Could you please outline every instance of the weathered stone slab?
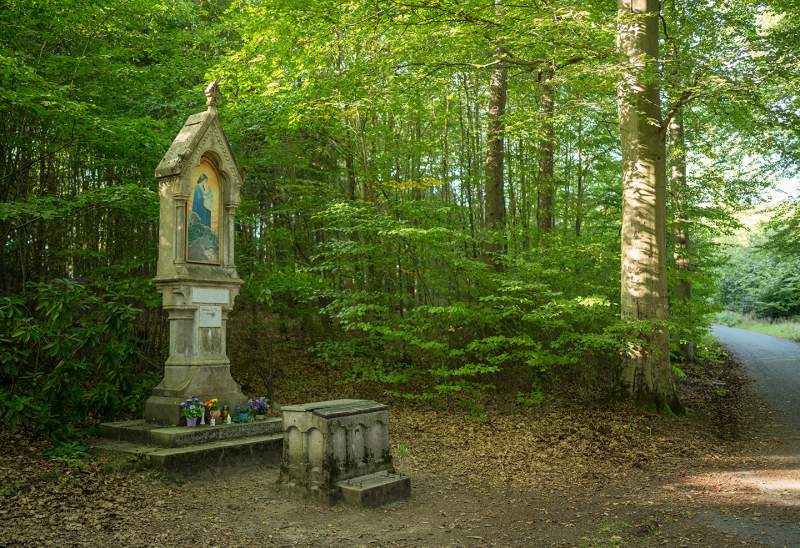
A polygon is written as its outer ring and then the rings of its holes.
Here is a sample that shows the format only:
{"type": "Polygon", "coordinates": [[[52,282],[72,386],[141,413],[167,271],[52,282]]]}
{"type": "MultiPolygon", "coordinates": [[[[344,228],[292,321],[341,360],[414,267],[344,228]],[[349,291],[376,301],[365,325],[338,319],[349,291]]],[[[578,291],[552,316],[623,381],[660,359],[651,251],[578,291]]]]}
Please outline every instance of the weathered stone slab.
{"type": "Polygon", "coordinates": [[[285,434],[281,472],[281,481],[290,487],[296,487],[308,494],[329,502],[337,500],[341,495],[338,482],[379,472],[394,473],[389,446],[389,415],[387,406],[370,400],[356,400],[348,399],[319,402],[282,407],[285,434]]]}
{"type": "Polygon", "coordinates": [[[100,427],[100,435],[106,439],[132,442],[169,448],[174,447],[181,447],[212,442],[245,438],[251,436],[258,436],[279,433],[283,431],[282,418],[272,417],[267,419],[246,423],[236,423],[228,425],[185,427],[187,426],[158,426],[143,420],[103,423],[100,427]]]}
{"type": "Polygon", "coordinates": [[[411,493],[411,484],[409,476],[387,472],[378,472],[376,473],[340,481],[336,484],[340,491],[342,502],[357,506],[375,507],[409,498],[411,493]]]}

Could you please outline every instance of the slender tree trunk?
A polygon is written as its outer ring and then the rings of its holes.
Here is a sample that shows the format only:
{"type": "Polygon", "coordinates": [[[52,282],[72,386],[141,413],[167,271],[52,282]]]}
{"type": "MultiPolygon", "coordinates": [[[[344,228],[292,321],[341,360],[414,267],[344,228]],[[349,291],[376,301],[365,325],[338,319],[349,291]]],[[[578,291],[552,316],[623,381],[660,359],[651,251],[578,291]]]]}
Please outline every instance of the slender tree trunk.
{"type": "Polygon", "coordinates": [[[528,193],[528,184],[526,176],[526,157],[524,153],[523,143],[520,139],[517,144],[521,201],[522,203],[520,212],[522,229],[522,244],[523,250],[527,251],[530,247],[530,207],[528,193]]]}
{"type": "Polygon", "coordinates": [[[463,186],[466,192],[466,201],[470,234],[471,248],[471,258],[477,258],[476,239],[476,225],[472,191],[473,177],[472,146],[472,141],[471,134],[472,130],[469,103],[469,88],[466,76],[463,77],[465,96],[465,106],[459,116],[461,133],[462,161],[462,166],[466,166],[466,177],[462,177],[463,181],[463,186]],[[464,111],[466,114],[466,125],[464,119],[464,111]]]}
{"type": "MultiPolygon", "coordinates": [[[[679,314],[686,314],[691,302],[692,292],[691,282],[689,275],[691,269],[690,258],[690,245],[688,223],[688,194],[686,159],[686,153],[682,112],[678,109],[670,121],[669,126],[670,153],[670,179],[673,215],[672,231],[673,249],[673,257],[676,276],[673,293],[673,310],[679,314]]],[[[692,362],[695,358],[695,346],[693,341],[688,340],[679,342],[679,348],[685,360],[692,362]]]]}
{"type": "Polygon", "coordinates": [[[442,197],[444,202],[446,203],[450,202],[451,190],[449,172],[450,171],[449,164],[449,107],[450,101],[446,96],[445,99],[444,126],[443,143],[442,166],[442,197]]]}
{"type": "MultiPolygon", "coordinates": [[[[503,118],[506,106],[507,93],[508,68],[506,63],[499,62],[492,71],[490,79],[487,136],[487,151],[485,165],[486,180],[485,184],[486,226],[493,231],[492,237],[493,241],[486,247],[493,265],[498,270],[502,269],[502,261],[498,256],[502,251],[501,237],[499,233],[505,225],[504,161],[505,126],[503,118]]],[[[502,44],[498,43],[493,52],[495,61],[500,61],[504,51],[502,44]]],[[[503,0],[495,0],[495,11],[498,19],[502,18],[503,12],[503,0]]]]}
{"type": "Polygon", "coordinates": [[[346,198],[350,201],[354,201],[356,196],[356,177],[354,163],[354,154],[352,148],[352,142],[348,137],[347,148],[345,155],[346,179],[346,198]]]}
{"type": "Polygon", "coordinates": [[[584,180],[583,144],[583,118],[580,116],[578,124],[578,163],[576,187],[575,208],[575,235],[578,239],[581,234],[583,215],[583,202],[584,180]]]}
{"type": "MultiPolygon", "coordinates": [[[[350,201],[354,201],[356,197],[356,192],[357,186],[354,159],[354,146],[348,112],[350,108],[348,104],[342,103],[340,107],[342,118],[342,123],[345,134],[345,159],[346,179],[345,192],[346,198],[350,201]]],[[[344,53],[342,49],[342,42],[344,38],[343,34],[337,33],[336,38],[337,53],[335,74],[337,78],[341,78],[344,64],[344,53]]]]}
{"type": "Polygon", "coordinates": [[[669,351],[666,257],[666,168],[664,154],[664,136],[661,129],[660,88],[658,72],[659,0],[618,0],[618,25],[617,44],[622,55],[623,75],[617,91],[622,154],[623,190],[621,245],[621,317],[630,323],[634,335],[623,358],[621,382],[628,395],[639,403],[668,411],[683,411],[676,393],[672,375],[669,351]]]}
{"type": "Polygon", "coordinates": [[[366,145],[366,137],[365,132],[367,119],[362,114],[360,110],[356,107],[355,112],[355,121],[357,132],[357,148],[362,169],[363,176],[364,198],[366,202],[373,202],[377,197],[369,176],[369,156],[366,145]]]}
{"type": "Polygon", "coordinates": [[[508,156],[506,161],[508,174],[507,178],[508,182],[509,208],[507,214],[507,221],[510,226],[515,226],[516,222],[517,203],[516,190],[515,190],[513,165],[514,163],[513,147],[511,142],[507,141],[505,146],[508,151],[508,156]]]}
{"type": "Polygon", "coordinates": [[[554,226],[554,216],[553,212],[555,195],[554,180],[555,154],[555,137],[553,116],[554,112],[554,100],[552,84],[553,70],[547,70],[541,74],[541,94],[539,108],[539,113],[543,128],[540,143],[540,154],[538,184],[538,197],[537,222],[540,233],[550,233],[554,226]]]}

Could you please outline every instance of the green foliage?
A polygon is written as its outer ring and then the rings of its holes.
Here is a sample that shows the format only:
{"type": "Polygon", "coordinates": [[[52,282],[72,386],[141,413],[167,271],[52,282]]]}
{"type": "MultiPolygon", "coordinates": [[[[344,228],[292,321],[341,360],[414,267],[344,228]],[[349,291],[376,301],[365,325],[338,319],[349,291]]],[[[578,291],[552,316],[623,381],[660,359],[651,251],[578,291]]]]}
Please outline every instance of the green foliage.
{"type": "Polygon", "coordinates": [[[539,405],[544,401],[545,395],[543,392],[534,390],[526,393],[518,392],[515,400],[517,404],[525,406],[534,407],[539,405]]]}
{"type": "Polygon", "coordinates": [[[740,324],[743,318],[741,314],[733,311],[726,310],[716,314],[715,319],[716,323],[726,326],[731,327],[735,327],[740,324]]]}
{"type": "MultiPolygon", "coordinates": [[[[616,323],[617,306],[590,292],[600,289],[594,268],[583,271],[577,266],[590,261],[585,257],[560,256],[558,270],[539,257],[519,257],[502,273],[493,272],[482,260],[464,258],[456,242],[469,243],[469,235],[433,225],[436,211],[410,212],[401,204],[389,203],[383,208],[338,203],[318,215],[326,240],[319,246],[313,271],[334,276],[338,283],[321,311],[341,326],[345,337],[316,346],[317,354],[335,367],[346,368],[351,378],[398,385],[398,392],[425,399],[437,396],[473,400],[502,382],[539,379],[547,373],[571,371],[616,361],[619,339],[603,331],[616,323]],[[578,273],[569,286],[563,283],[563,271],[578,273]]],[[[604,258],[614,260],[612,253],[604,258]]]]}
{"type": "Polygon", "coordinates": [[[800,315],[800,260],[792,255],[777,254],[769,245],[763,245],[772,238],[769,233],[761,232],[755,235],[748,246],[732,248],[728,264],[723,268],[719,286],[719,299],[722,305],[728,309],[745,314],[753,314],[759,317],[772,319],[793,317],[800,315]]]}
{"type": "Polygon", "coordinates": [[[158,219],[158,198],[155,192],[134,184],[127,184],[87,191],[69,201],[53,196],[35,196],[24,201],[0,203],[0,222],[14,222],[18,224],[28,224],[38,221],[52,221],[59,220],[75,215],[81,211],[101,208],[120,211],[125,213],[124,221],[129,222],[146,220],[154,224],[158,219]]]}
{"type": "Polygon", "coordinates": [[[800,240],[797,236],[800,232],[800,199],[786,200],[776,208],[772,217],[765,225],[764,229],[770,237],[759,243],[763,249],[783,258],[800,258],[800,240]]]}
{"type": "Polygon", "coordinates": [[[137,369],[137,341],[132,334],[131,325],[139,311],[130,304],[131,295],[110,292],[100,286],[89,286],[66,280],[56,280],[50,283],[31,284],[25,293],[15,297],[1,298],[0,304],[0,416],[10,429],[27,428],[36,430],[57,439],[67,439],[73,436],[78,428],[92,421],[139,412],[143,397],[155,383],[153,373],[137,369]]]}
{"type": "Polygon", "coordinates": [[[724,311],[716,316],[716,322],[729,327],[734,327],[748,330],[772,336],[794,340],[800,340],[800,319],[796,318],[780,319],[771,320],[758,318],[751,315],[746,315],[732,311],[724,311]]]}
{"type": "Polygon", "coordinates": [[[134,262],[140,276],[155,263],[158,207],[153,169],[185,117],[202,99],[200,89],[207,64],[228,42],[217,19],[221,2],[135,0],[110,4],[79,0],[67,2],[54,1],[8,0],[0,8],[0,118],[4,119],[0,139],[0,228],[4,238],[0,250],[0,294],[21,291],[27,281],[46,281],[60,277],[94,279],[97,269],[134,262]]]}
{"type": "Polygon", "coordinates": [[[53,460],[58,460],[63,462],[74,468],[78,468],[82,466],[82,461],[88,456],[89,446],[77,441],[72,440],[58,443],[52,447],[44,451],[44,456],[53,460]]]}

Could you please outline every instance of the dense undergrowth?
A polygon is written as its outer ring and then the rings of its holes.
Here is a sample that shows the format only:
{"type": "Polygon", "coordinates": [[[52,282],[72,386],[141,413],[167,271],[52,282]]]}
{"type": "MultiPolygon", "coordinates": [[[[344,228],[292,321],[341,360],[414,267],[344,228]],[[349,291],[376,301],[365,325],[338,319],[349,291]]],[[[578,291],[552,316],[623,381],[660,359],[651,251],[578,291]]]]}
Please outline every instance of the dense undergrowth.
{"type": "Polygon", "coordinates": [[[85,284],[63,279],[48,283],[30,284],[22,295],[0,299],[0,414],[7,427],[13,430],[20,428],[39,432],[57,440],[69,440],[81,435],[80,429],[92,426],[98,420],[138,413],[142,402],[160,377],[160,369],[153,370],[142,357],[143,341],[133,328],[143,313],[133,305],[137,297],[127,288],[103,284],[85,284]]]}
{"type": "MultiPolygon", "coordinates": [[[[431,211],[406,212],[401,207],[369,210],[355,204],[338,204],[318,213],[321,237],[310,267],[293,270],[251,265],[232,320],[228,343],[236,372],[261,378],[243,384],[276,393],[276,385],[287,381],[283,367],[272,358],[280,356],[282,340],[301,340],[301,355],[307,352],[341,382],[379,386],[379,395],[409,400],[448,400],[478,414],[486,397],[495,393],[522,406],[538,405],[548,392],[576,389],[592,399],[614,396],[617,362],[633,325],[620,323],[618,305],[604,295],[614,294],[616,254],[608,242],[552,238],[545,253],[540,247],[507,258],[502,273],[492,268],[484,256],[464,257],[463,247],[474,244],[467,234],[442,227],[431,211]]],[[[29,285],[24,293],[0,301],[0,340],[2,344],[2,417],[9,428],[32,428],[53,437],[67,439],[100,420],[138,415],[150,389],[159,378],[166,349],[165,316],[157,314],[158,294],[146,278],[118,283],[61,280],[29,285]]],[[[693,329],[699,330],[703,319],[695,317],[693,329]]],[[[674,332],[681,333],[681,323],[673,322],[674,332]]]]}

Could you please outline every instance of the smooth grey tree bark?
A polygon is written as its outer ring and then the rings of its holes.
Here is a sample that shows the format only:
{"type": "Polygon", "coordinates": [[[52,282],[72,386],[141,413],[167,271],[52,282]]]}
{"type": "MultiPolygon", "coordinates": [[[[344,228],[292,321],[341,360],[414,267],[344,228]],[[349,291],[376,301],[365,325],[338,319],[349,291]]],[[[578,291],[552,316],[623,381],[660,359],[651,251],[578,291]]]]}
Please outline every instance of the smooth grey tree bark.
{"type": "Polygon", "coordinates": [[[623,168],[623,192],[621,242],[621,318],[629,322],[631,335],[623,358],[621,381],[626,394],[640,404],[667,411],[683,411],[676,392],[671,369],[669,349],[666,255],[666,179],[665,146],[660,100],[660,81],[658,69],[659,0],[618,0],[617,45],[622,57],[622,78],[618,87],[618,106],[623,168]]]}

